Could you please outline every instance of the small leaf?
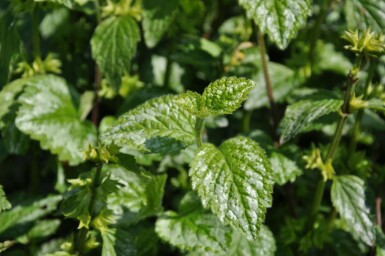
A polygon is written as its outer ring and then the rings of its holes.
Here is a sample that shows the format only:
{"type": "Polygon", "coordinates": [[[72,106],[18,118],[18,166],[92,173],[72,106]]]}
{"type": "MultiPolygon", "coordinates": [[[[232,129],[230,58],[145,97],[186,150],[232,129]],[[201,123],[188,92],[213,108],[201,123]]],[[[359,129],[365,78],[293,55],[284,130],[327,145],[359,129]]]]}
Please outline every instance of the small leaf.
{"type": "Polygon", "coordinates": [[[143,8],[143,22],[144,38],[147,46],[151,48],[155,46],[159,42],[162,37],[167,31],[172,23],[177,10],[179,1],[177,0],[145,0],[142,2],[143,8]]]}
{"type": "Polygon", "coordinates": [[[271,169],[270,162],[262,148],[261,149],[257,143],[250,139],[243,137],[236,137],[226,141],[218,148],[211,144],[204,144],[199,150],[191,164],[190,175],[191,176],[193,189],[197,191],[202,200],[203,205],[210,208],[220,219],[225,224],[229,223],[234,228],[241,231],[250,239],[254,239],[258,237],[258,230],[265,217],[266,209],[272,205],[272,178],[273,174],[271,169]]]}
{"type": "Polygon", "coordinates": [[[255,82],[244,78],[229,77],[225,77],[215,81],[208,86],[204,91],[202,96],[203,98],[203,103],[205,107],[211,115],[217,115],[230,114],[240,107],[243,101],[247,98],[250,91],[255,85],[255,82]]]}
{"type": "Polygon", "coordinates": [[[372,221],[371,221],[369,208],[366,206],[365,189],[364,181],[356,176],[350,175],[344,175],[340,176],[334,176],[331,192],[331,197],[333,205],[342,217],[349,225],[357,236],[361,238],[367,245],[372,246],[374,242],[374,226],[372,221]]]}
{"type": "Polygon", "coordinates": [[[174,212],[166,212],[164,217],[158,219],[156,223],[155,231],[161,239],[166,241],[175,246],[183,250],[194,251],[198,251],[205,255],[226,255],[228,241],[230,241],[231,235],[231,229],[222,225],[221,223],[215,215],[206,213],[202,213],[197,211],[183,215],[179,215],[174,212]]]}
{"type": "Polygon", "coordinates": [[[311,0],[268,0],[270,1],[262,0],[239,0],[239,3],[246,11],[248,18],[253,19],[258,26],[262,33],[267,33],[271,41],[272,41],[281,49],[285,49],[288,45],[291,39],[295,38],[300,28],[304,26],[308,17],[311,13],[311,0]]]}
{"type": "Polygon", "coordinates": [[[343,102],[342,100],[334,99],[321,99],[319,100],[303,100],[298,102],[291,105],[287,108],[283,119],[280,125],[282,131],[281,134],[280,143],[282,144],[293,138],[295,136],[302,131],[315,120],[324,115],[334,112],[338,111],[343,102]]]}
{"type": "Polygon", "coordinates": [[[274,237],[272,233],[266,225],[262,225],[257,238],[252,241],[245,239],[243,235],[238,232],[234,232],[232,237],[228,256],[229,255],[234,256],[274,256],[276,249],[276,245],[274,237]]]}
{"type": "Polygon", "coordinates": [[[87,91],[83,93],[80,98],[80,103],[79,112],[80,118],[81,120],[85,120],[92,109],[94,101],[95,93],[92,91],[87,91]]]}
{"type": "Polygon", "coordinates": [[[195,122],[195,118],[187,111],[178,105],[178,96],[162,96],[148,101],[123,115],[117,121],[114,127],[106,131],[102,138],[105,143],[109,144],[113,143],[121,148],[121,151],[127,153],[134,151],[140,151],[146,153],[155,153],[168,154],[177,152],[195,142],[195,132],[194,128],[195,122]]]}
{"type": "MultiPolygon", "coordinates": [[[[273,92],[274,98],[276,102],[283,102],[292,90],[300,85],[302,81],[298,76],[297,78],[295,72],[291,69],[283,65],[269,61],[268,65],[270,73],[273,92]]],[[[256,86],[251,89],[248,99],[246,101],[244,106],[246,110],[251,110],[263,107],[269,106],[269,102],[266,90],[265,82],[263,73],[262,69],[257,75],[256,80],[256,86]]]]}
{"type": "Polygon", "coordinates": [[[28,85],[23,94],[19,97],[20,107],[15,122],[18,129],[27,134],[33,139],[39,141],[43,149],[46,149],[59,156],[59,160],[68,162],[73,165],[77,164],[83,161],[81,152],[89,143],[93,143],[96,138],[96,129],[90,122],[82,122],[72,100],[71,92],[63,79],[52,75],[38,76],[28,79],[28,85]]]}
{"type": "Polygon", "coordinates": [[[273,152],[271,155],[270,159],[272,168],[274,175],[274,181],[280,185],[284,185],[288,182],[294,182],[296,178],[302,174],[302,170],[298,167],[296,163],[282,154],[277,152],[273,152]]]}
{"type": "Polygon", "coordinates": [[[119,87],[121,81],[121,77],[130,72],[131,60],[135,55],[137,44],[140,40],[140,35],[138,27],[134,19],[129,16],[114,16],[105,20],[97,27],[91,40],[92,57],[95,59],[101,70],[116,89],[119,87]]]}
{"type": "Polygon", "coordinates": [[[5,193],[4,193],[2,185],[0,185],[0,214],[3,211],[11,208],[11,205],[7,199],[5,193]]]}

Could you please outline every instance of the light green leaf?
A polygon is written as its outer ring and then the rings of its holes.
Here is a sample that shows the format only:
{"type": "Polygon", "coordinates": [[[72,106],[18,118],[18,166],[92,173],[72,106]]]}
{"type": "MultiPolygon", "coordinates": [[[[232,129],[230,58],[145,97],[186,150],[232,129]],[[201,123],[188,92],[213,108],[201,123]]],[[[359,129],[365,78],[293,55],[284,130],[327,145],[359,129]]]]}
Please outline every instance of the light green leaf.
{"type": "Polygon", "coordinates": [[[272,205],[272,181],[273,175],[269,160],[266,156],[264,151],[257,143],[250,139],[243,137],[236,137],[226,141],[218,148],[211,144],[204,144],[198,151],[191,164],[190,175],[191,176],[193,189],[197,191],[202,200],[203,205],[210,208],[220,219],[225,224],[229,223],[234,228],[241,231],[250,239],[254,239],[258,237],[258,231],[261,224],[265,218],[266,209],[272,205]]]}
{"type": "Polygon", "coordinates": [[[262,33],[266,33],[273,42],[281,49],[285,49],[288,45],[291,39],[295,38],[300,28],[304,26],[308,17],[311,13],[311,0],[268,0],[270,1],[262,0],[239,0],[239,3],[246,11],[248,18],[253,19],[258,26],[262,33]]]}
{"type": "Polygon", "coordinates": [[[14,206],[11,210],[0,213],[0,234],[7,230],[10,227],[14,225],[28,222],[33,221],[55,211],[57,208],[57,204],[62,200],[62,196],[50,196],[35,202],[25,205],[20,205],[14,206]]]}
{"type": "Polygon", "coordinates": [[[372,98],[374,99],[370,99],[367,103],[367,108],[380,112],[385,112],[385,104],[382,100],[377,98],[372,98]]]}
{"type": "MultiPolygon", "coordinates": [[[[269,62],[268,64],[271,80],[274,98],[276,102],[281,102],[285,100],[285,99],[294,88],[298,87],[301,83],[301,79],[296,76],[295,72],[291,69],[283,65],[273,62],[269,62]]],[[[262,107],[269,106],[269,102],[266,90],[264,75],[261,69],[256,78],[256,86],[252,88],[244,106],[246,110],[251,110],[256,109],[262,107]]]]}
{"type": "Polygon", "coordinates": [[[360,28],[361,30],[371,27],[375,31],[379,33],[381,32],[385,33],[385,2],[381,0],[347,0],[345,5],[346,17],[349,28],[354,29],[360,28]]]}
{"type": "Polygon", "coordinates": [[[322,41],[318,41],[316,47],[316,52],[317,56],[315,66],[314,68],[316,72],[327,70],[325,71],[331,71],[341,75],[346,75],[353,66],[349,59],[340,52],[336,51],[334,45],[329,43],[326,43],[322,41]]]}
{"type": "Polygon", "coordinates": [[[243,101],[247,98],[250,91],[255,85],[255,82],[244,78],[230,77],[224,77],[217,80],[212,83],[207,87],[205,89],[202,95],[203,103],[205,107],[211,115],[217,115],[230,114],[240,107],[243,101]]]}
{"type": "Polygon", "coordinates": [[[122,255],[127,256],[131,256],[137,255],[135,247],[131,238],[128,233],[123,230],[119,229],[111,229],[102,232],[103,245],[102,248],[102,256],[118,256],[122,255]]]}
{"type": "Polygon", "coordinates": [[[296,178],[302,174],[302,170],[298,167],[296,163],[282,154],[277,152],[273,152],[270,157],[271,164],[274,175],[274,181],[280,185],[283,185],[288,182],[294,182],[296,178]]]}
{"type": "Polygon", "coordinates": [[[80,100],[79,112],[80,118],[81,120],[85,120],[90,112],[92,110],[94,101],[95,93],[92,91],[86,91],[81,95],[80,100]]]}
{"type": "Polygon", "coordinates": [[[169,95],[156,98],[150,100],[121,116],[117,121],[113,127],[102,136],[102,140],[108,144],[113,143],[121,148],[121,151],[127,153],[137,150],[146,153],[159,153],[163,154],[174,153],[194,143],[195,141],[195,132],[194,127],[195,123],[195,119],[192,115],[177,104],[179,96],[173,96],[169,95]]]}
{"type": "Polygon", "coordinates": [[[370,246],[372,246],[375,240],[374,233],[374,226],[370,216],[370,209],[366,206],[365,189],[365,185],[363,180],[358,177],[351,175],[344,175],[340,176],[334,176],[333,183],[331,189],[331,197],[333,205],[342,217],[349,225],[356,235],[361,238],[364,242],[370,246]]]}
{"type": "Polygon", "coordinates": [[[23,90],[26,84],[26,79],[18,79],[5,86],[0,92],[0,103],[1,101],[0,108],[0,128],[3,128],[4,124],[2,120],[5,115],[9,112],[12,105],[16,103],[17,98],[23,90]]]}
{"type": "Polygon", "coordinates": [[[57,219],[52,219],[54,220],[47,220],[37,221],[35,225],[24,235],[20,237],[16,238],[19,243],[26,244],[30,243],[32,241],[40,240],[52,235],[56,232],[59,227],[61,223],[61,221],[57,219]]]}
{"type": "Polygon", "coordinates": [[[140,40],[140,35],[138,27],[134,19],[129,16],[114,16],[105,20],[97,27],[91,40],[92,55],[102,72],[117,90],[121,81],[121,77],[130,72],[131,60],[135,55],[137,44],[140,40]]]}
{"type": "Polygon", "coordinates": [[[10,203],[7,199],[5,193],[4,193],[2,185],[0,185],[0,214],[3,211],[11,208],[11,204],[10,203]]]}
{"type": "Polygon", "coordinates": [[[43,149],[50,150],[52,154],[57,154],[60,161],[67,161],[73,165],[77,164],[83,161],[81,152],[89,143],[93,143],[96,139],[96,129],[90,122],[82,122],[79,117],[78,111],[75,107],[72,98],[71,92],[66,83],[62,78],[50,75],[45,76],[38,76],[28,79],[28,85],[23,94],[19,97],[20,107],[15,122],[18,129],[27,134],[33,139],[39,141],[43,149]]]}
{"type": "Polygon", "coordinates": [[[164,217],[158,219],[156,223],[155,231],[161,239],[166,241],[172,245],[184,250],[193,251],[197,251],[201,253],[200,255],[226,255],[227,246],[231,238],[231,229],[222,225],[221,223],[215,215],[197,211],[187,214],[179,215],[174,212],[166,212],[164,217]]]}
{"type": "Polygon", "coordinates": [[[302,131],[315,120],[322,116],[334,112],[338,111],[343,102],[342,100],[336,99],[320,99],[318,100],[303,100],[293,104],[287,107],[284,117],[280,125],[281,131],[280,143],[282,144],[286,142],[295,136],[302,131]]]}
{"type": "Polygon", "coordinates": [[[66,6],[67,8],[74,9],[76,7],[81,6],[92,0],[33,0],[36,2],[50,2],[60,4],[66,6]]]}
{"type": "Polygon", "coordinates": [[[145,0],[142,2],[143,10],[143,22],[144,38],[147,46],[151,48],[155,46],[159,42],[162,37],[167,31],[172,23],[177,10],[179,1],[177,0],[145,0]]]}
{"type": "Polygon", "coordinates": [[[46,14],[40,24],[39,29],[40,32],[43,38],[48,38],[55,35],[56,31],[60,30],[62,26],[68,23],[69,21],[70,16],[70,12],[67,8],[63,7],[61,8],[53,9],[51,12],[46,14]]]}
{"type": "Polygon", "coordinates": [[[234,256],[274,256],[276,249],[276,245],[274,237],[272,233],[266,225],[262,225],[257,238],[252,241],[247,240],[242,234],[238,232],[234,232],[232,237],[228,256],[229,255],[234,256]]]}

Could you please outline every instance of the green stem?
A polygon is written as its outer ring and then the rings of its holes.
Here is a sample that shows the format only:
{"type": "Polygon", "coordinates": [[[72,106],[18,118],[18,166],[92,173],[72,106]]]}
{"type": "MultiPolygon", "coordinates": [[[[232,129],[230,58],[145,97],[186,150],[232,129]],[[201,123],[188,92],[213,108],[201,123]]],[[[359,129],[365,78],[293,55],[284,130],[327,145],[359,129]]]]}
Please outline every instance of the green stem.
{"type": "Polygon", "coordinates": [[[273,94],[272,84],[271,81],[268,66],[267,54],[266,49],[264,37],[264,34],[260,32],[257,27],[258,41],[258,43],[260,51],[262,64],[263,73],[265,82],[266,90],[270,106],[273,122],[274,137],[276,137],[276,130],[278,126],[278,114],[273,94]]]}
{"type": "Polygon", "coordinates": [[[204,126],[204,122],[205,120],[206,119],[197,117],[196,120],[195,126],[196,142],[198,147],[201,147],[203,143],[202,141],[202,137],[204,126]]]}
{"type": "Polygon", "coordinates": [[[164,78],[163,83],[164,88],[168,88],[170,85],[170,81],[172,73],[172,67],[173,61],[171,60],[171,56],[174,51],[175,45],[175,38],[172,38],[168,48],[167,51],[166,62],[166,66],[164,78]]]}
{"type": "Polygon", "coordinates": [[[96,17],[98,25],[99,24],[101,23],[101,13],[100,9],[101,11],[99,0],[95,0],[92,2],[94,2],[96,17]]]}
{"type": "Polygon", "coordinates": [[[77,235],[77,239],[76,239],[74,247],[75,251],[80,253],[80,254],[84,252],[86,243],[87,241],[87,237],[88,231],[85,227],[81,228],[77,235]]]}
{"type": "MultiPolygon", "coordinates": [[[[349,106],[351,99],[354,94],[355,89],[355,85],[358,79],[357,75],[360,68],[362,56],[361,55],[356,57],[355,65],[350,72],[348,76],[347,83],[347,90],[345,96],[344,102],[341,108],[341,116],[339,121],[331,143],[330,145],[324,162],[326,163],[330,162],[332,163],[337,149],[340,143],[345,122],[347,117],[349,113],[349,106]]],[[[309,231],[313,228],[315,220],[321,204],[325,188],[326,181],[322,179],[318,183],[315,196],[313,200],[313,203],[311,211],[311,216],[308,221],[307,226],[307,231],[309,231]]]]}
{"type": "Polygon", "coordinates": [[[37,58],[41,57],[40,46],[40,41],[39,26],[39,22],[37,14],[37,5],[35,5],[32,12],[32,23],[33,41],[33,49],[34,57],[37,58]]]}
{"type": "Polygon", "coordinates": [[[248,110],[244,112],[244,115],[242,125],[242,130],[244,133],[248,133],[250,130],[250,123],[251,121],[252,111],[248,110]]]}
{"type": "MultiPolygon", "coordinates": [[[[355,151],[356,150],[358,137],[360,133],[361,127],[361,123],[363,115],[363,109],[360,109],[356,115],[355,122],[353,129],[353,131],[350,145],[349,150],[349,156],[352,156],[355,151]]],[[[372,83],[372,81],[374,74],[376,64],[374,60],[371,60],[370,63],[368,75],[365,85],[363,96],[362,100],[366,99],[369,87],[372,83]]]]}

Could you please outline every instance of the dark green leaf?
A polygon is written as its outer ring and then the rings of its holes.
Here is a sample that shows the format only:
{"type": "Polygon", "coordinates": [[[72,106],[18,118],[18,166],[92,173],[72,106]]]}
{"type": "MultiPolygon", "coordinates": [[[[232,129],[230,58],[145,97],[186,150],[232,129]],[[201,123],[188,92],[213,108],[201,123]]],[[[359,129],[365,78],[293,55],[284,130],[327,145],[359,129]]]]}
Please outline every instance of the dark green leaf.
{"type": "Polygon", "coordinates": [[[0,108],[0,127],[1,129],[4,125],[4,124],[2,120],[5,115],[9,112],[11,107],[15,102],[17,98],[23,90],[27,82],[26,81],[28,80],[24,79],[18,79],[7,85],[0,91],[0,103],[1,101],[0,108]]]}
{"type": "Polygon", "coordinates": [[[370,209],[366,206],[365,189],[364,181],[356,176],[350,175],[343,175],[341,176],[334,176],[331,192],[331,198],[334,206],[342,217],[348,224],[356,235],[363,241],[370,246],[373,245],[375,239],[374,234],[374,226],[370,216],[370,209]]]}
{"type": "Polygon", "coordinates": [[[118,256],[122,255],[127,256],[131,256],[137,255],[136,252],[135,247],[131,238],[127,232],[123,230],[119,229],[109,229],[111,230],[106,230],[102,232],[103,245],[102,248],[102,256],[118,256]]]}
{"type": "Polygon", "coordinates": [[[0,184],[0,214],[3,211],[11,208],[11,205],[7,199],[5,194],[3,190],[3,188],[0,184]]]}
{"type": "Polygon", "coordinates": [[[96,61],[104,75],[105,75],[115,88],[119,88],[122,76],[129,73],[131,64],[131,59],[135,56],[137,45],[140,39],[140,35],[138,27],[134,19],[129,16],[114,16],[105,20],[97,27],[91,40],[92,56],[96,61]]]}
{"type": "Polygon", "coordinates": [[[352,29],[357,29],[357,27],[363,29],[371,27],[373,29],[378,32],[385,32],[385,2],[381,0],[347,0],[345,5],[346,17],[348,22],[348,27],[352,29]]]}
{"type": "Polygon", "coordinates": [[[254,239],[258,237],[258,230],[265,217],[266,209],[272,205],[272,181],[273,175],[270,163],[263,150],[257,143],[250,139],[243,137],[236,137],[226,141],[218,148],[211,144],[204,144],[199,150],[191,164],[190,174],[193,188],[197,191],[202,200],[203,205],[212,209],[213,213],[217,215],[224,224],[228,223],[236,229],[241,231],[250,239],[254,239]]]}
{"type": "Polygon", "coordinates": [[[77,164],[83,161],[81,152],[88,143],[93,143],[96,138],[96,129],[90,122],[82,122],[72,100],[70,91],[65,81],[61,78],[50,75],[38,76],[28,79],[28,85],[23,94],[18,98],[21,105],[17,114],[16,125],[22,132],[28,134],[31,138],[39,141],[43,149],[48,149],[54,154],[58,154],[60,160],[67,161],[71,164],[77,164]]]}

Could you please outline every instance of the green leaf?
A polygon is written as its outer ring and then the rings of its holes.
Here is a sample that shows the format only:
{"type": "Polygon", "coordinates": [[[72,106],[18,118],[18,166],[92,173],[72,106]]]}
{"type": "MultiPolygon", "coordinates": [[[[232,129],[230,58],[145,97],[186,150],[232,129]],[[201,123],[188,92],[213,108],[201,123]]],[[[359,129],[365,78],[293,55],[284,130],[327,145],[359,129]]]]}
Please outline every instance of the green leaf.
{"type": "Polygon", "coordinates": [[[280,185],[284,185],[288,182],[294,182],[296,178],[302,174],[302,170],[298,167],[296,163],[284,155],[280,153],[276,152],[273,152],[270,157],[271,164],[274,175],[274,181],[280,185]]]}
{"type": "Polygon", "coordinates": [[[252,241],[247,240],[242,234],[238,232],[234,232],[232,237],[228,256],[229,255],[234,256],[275,256],[276,246],[274,236],[267,226],[262,225],[257,238],[252,241]]]}
{"type": "Polygon", "coordinates": [[[78,111],[75,107],[71,97],[71,92],[66,83],[62,78],[50,75],[33,77],[27,80],[28,85],[23,94],[19,97],[20,107],[15,121],[18,129],[27,134],[33,139],[39,141],[43,149],[50,150],[52,154],[57,154],[60,161],[67,161],[73,165],[77,164],[83,161],[81,152],[89,143],[93,143],[96,139],[96,129],[90,122],[82,122],[79,117],[78,111]]]}
{"type": "Polygon", "coordinates": [[[143,22],[144,38],[147,46],[151,48],[155,46],[159,42],[162,37],[168,30],[174,19],[174,17],[178,8],[179,0],[145,0],[142,2],[143,10],[143,22]]]}
{"type": "Polygon", "coordinates": [[[16,238],[19,243],[26,244],[30,243],[33,241],[37,241],[45,238],[52,235],[56,232],[59,227],[61,223],[61,221],[57,219],[53,219],[55,220],[47,220],[37,221],[35,225],[24,235],[20,237],[16,238]]]}
{"type": "Polygon", "coordinates": [[[385,104],[382,100],[377,98],[374,98],[367,101],[367,108],[380,112],[384,112],[385,114],[385,104]]]}
{"type": "Polygon", "coordinates": [[[302,131],[315,120],[324,115],[334,112],[338,111],[343,102],[342,100],[334,99],[320,99],[318,100],[303,100],[293,104],[287,107],[284,117],[280,125],[281,131],[280,143],[282,144],[293,138],[295,136],[302,131]]]}
{"type": "MultiPolygon", "coordinates": [[[[281,102],[285,100],[285,99],[294,88],[298,87],[301,83],[301,79],[298,78],[293,70],[283,65],[273,62],[269,62],[268,64],[271,80],[274,98],[276,102],[281,102]]],[[[263,107],[269,106],[269,102],[266,90],[264,75],[262,70],[257,74],[256,81],[256,86],[251,89],[248,99],[246,101],[244,106],[246,110],[251,110],[263,107]]]]}
{"type": "Polygon", "coordinates": [[[1,101],[0,108],[0,128],[4,127],[4,123],[2,120],[4,116],[8,113],[12,105],[15,104],[17,98],[23,90],[26,84],[27,79],[18,79],[6,85],[0,92],[0,103],[1,101]]]}
{"type": "Polygon", "coordinates": [[[150,100],[121,116],[112,128],[105,132],[101,139],[108,144],[113,143],[121,148],[121,151],[128,153],[137,150],[146,153],[159,153],[163,154],[174,153],[194,143],[195,141],[195,132],[194,127],[195,123],[195,119],[192,115],[177,104],[179,96],[173,96],[169,95],[156,98],[150,100]]]}
{"type": "Polygon", "coordinates": [[[138,27],[134,19],[129,16],[114,16],[105,20],[100,24],[97,27],[91,40],[92,55],[102,72],[117,90],[119,87],[122,76],[129,73],[131,64],[131,60],[135,55],[137,44],[140,40],[140,35],[138,27]]]}
{"type": "Polygon", "coordinates": [[[331,197],[333,205],[341,216],[341,218],[345,220],[357,236],[369,246],[373,245],[375,239],[374,234],[374,226],[370,216],[370,209],[366,206],[365,189],[365,185],[363,180],[353,175],[344,175],[340,176],[334,176],[333,183],[331,189],[331,197]]]}
{"type": "Polygon", "coordinates": [[[92,91],[86,91],[81,95],[80,100],[79,112],[80,118],[81,120],[85,120],[92,109],[93,107],[95,95],[96,94],[92,91]]]}
{"type": "Polygon", "coordinates": [[[203,205],[210,208],[220,219],[225,224],[229,223],[234,228],[243,232],[249,239],[253,239],[257,238],[259,228],[265,217],[266,209],[272,205],[272,183],[273,174],[271,169],[270,162],[262,148],[257,143],[250,139],[243,137],[236,137],[226,141],[218,148],[211,144],[204,144],[199,150],[191,164],[190,175],[191,176],[193,189],[197,191],[202,200],[203,205]]]}
{"type": "Polygon", "coordinates": [[[271,41],[272,41],[281,49],[285,49],[288,45],[291,39],[295,38],[300,28],[304,26],[308,17],[311,13],[311,0],[271,0],[267,1],[263,0],[239,0],[239,3],[246,11],[248,18],[253,19],[262,33],[267,33],[271,41]]]}
{"type": "Polygon", "coordinates": [[[348,27],[352,29],[357,29],[358,26],[362,30],[370,27],[376,31],[385,33],[385,2],[376,0],[347,0],[345,5],[346,17],[348,22],[348,27]]]}
{"type": "Polygon", "coordinates": [[[0,213],[0,234],[2,233],[15,224],[19,224],[33,221],[55,211],[57,208],[57,204],[62,200],[62,196],[51,196],[34,202],[27,205],[20,205],[14,206],[11,210],[0,213]]]}
{"type": "Polygon", "coordinates": [[[2,185],[0,185],[0,214],[3,211],[11,208],[11,204],[10,203],[7,199],[5,193],[4,193],[2,185]]]}
{"type": "Polygon", "coordinates": [[[244,78],[230,77],[224,77],[217,80],[210,84],[204,91],[202,95],[203,103],[205,107],[211,115],[217,115],[230,114],[240,107],[243,101],[247,98],[250,91],[255,85],[255,82],[244,78]]]}
{"type": "Polygon", "coordinates": [[[118,256],[122,255],[127,256],[131,256],[137,255],[136,252],[134,245],[129,234],[123,230],[119,229],[111,229],[101,232],[103,241],[102,252],[102,256],[118,256]]]}
{"type": "Polygon", "coordinates": [[[179,215],[174,212],[166,212],[164,217],[158,219],[156,223],[155,231],[161,239],[166,241],[172,245],[184,250],[193,251],[198,251],[202,253],[214,255],[226,255],[227,245],[231,238],[231,229],[222,225],[216,216],[212,214],[197,212],[197,211],[189,214],[179,215]]]}
{"type": "Polygon", "coordinates": [[[48,2],[60,4],[65,6],[70,9],[76,9],[74,8],[87,4],[85,3],[92,1],[90,0],[33,0],[36,2],[48,2]]]}

